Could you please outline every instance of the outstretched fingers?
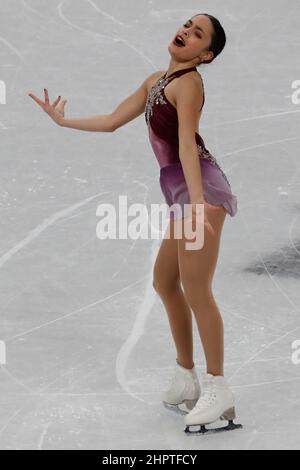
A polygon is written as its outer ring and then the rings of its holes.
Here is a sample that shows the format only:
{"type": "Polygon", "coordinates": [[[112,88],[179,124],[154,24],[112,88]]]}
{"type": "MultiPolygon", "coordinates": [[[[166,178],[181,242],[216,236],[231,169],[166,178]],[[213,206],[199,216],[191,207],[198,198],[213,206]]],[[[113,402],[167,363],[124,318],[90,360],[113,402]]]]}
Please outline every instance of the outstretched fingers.
{"type": "Polygon", "coordinates": [[[45,102],[46,105],[49,105],[49,99],[48,90],[45,88],[44,87],[45,102]]]}
{"type": "Polygon", "coordinates": [[[61,96],[58,96],[58,97],[54,102],[52,106],[55,107],[56,107],[56,106],[59,102],[61,98],[61,96]]]}
{"type": "Polygon", "coordinates": [[[38,97],[31,93],[29,93],[29,96],[38,104],[43,107],[44,106],[44,102],[38,98],[38,97]]]}
{"type": "Polygon", "coordinates": [[[34,94],[30,93],[28,95],[38,104],[45,110],[45,109],[49,109],[52,106],[54,108],[55,108],[61,99],[61,96],[57,96],[59,97],[52,103],[54,104],[50,105],[48,90],[45,88],[44,87],[44,92],[45,102],[44,102],[36,96],[34,94]]]}
{"type": "Polygon", "coordinates": [[[59,97],[54,101],[52,105],[50,105],[49,97],[48,92],[49,91],[45,88],[44,87],[45,99],[45,104],[48,108],[48,106],[52,106],[54,109],[60,100],[61,98],[61,96],[57,96],[59,97]]]}
{"type": "Polygon", "coordinates": [[[64,112],[64,108],[67,101],[68,100],[62,100],[59,104],[56,109],[60,111],[64,112]]]}

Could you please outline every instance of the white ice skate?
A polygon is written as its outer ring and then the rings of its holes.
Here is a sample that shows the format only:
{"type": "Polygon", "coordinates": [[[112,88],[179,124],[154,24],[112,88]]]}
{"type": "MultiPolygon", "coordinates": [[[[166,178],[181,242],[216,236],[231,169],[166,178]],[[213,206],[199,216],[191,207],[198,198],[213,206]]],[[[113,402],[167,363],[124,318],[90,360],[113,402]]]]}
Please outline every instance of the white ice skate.
{"type": "Polygon", "coordinates": [[[162,395],[162,400],[165,407],[180,414],[186,414],[193,408],[200,396],[200,384],[194,365],[192,369],[185,368],[177,363],[174,372],[170,386],[162,395]]]}
{"type": "Polygon", "coordinates": [[[206,374],[206,382],[200,398],[199,399],[192,410],[184,417],[184,422],[186,425],[185,432],[188,434],[200,434],[232,430],[239,428],[242,428],[242,425],[233,423],[233,419],[235,419],[235,414],[234,397],[223,376],[214,376],[210,374],[206,374]],[[207,429],[205,426],[213,423],[219,419],[224,420],[228,420],[228,425],[211,429],[207,429]],[[190,431],[190,426],[200,426],[199,430],[190,431]]]}

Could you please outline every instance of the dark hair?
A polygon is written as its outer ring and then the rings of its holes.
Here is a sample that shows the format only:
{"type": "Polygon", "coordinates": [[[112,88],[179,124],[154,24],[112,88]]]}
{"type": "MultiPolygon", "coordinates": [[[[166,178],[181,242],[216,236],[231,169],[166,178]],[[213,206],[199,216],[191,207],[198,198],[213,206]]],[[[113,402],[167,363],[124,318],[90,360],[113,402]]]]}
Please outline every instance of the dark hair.
{"type": "Polygon", "coordinates": [[[211,43],[208,49],[214,53],[214,57],[212,59],[201,62],[205,64],[211,63],[220,53],[221,53],[225,46],[226,42],[226,35],[224,30],[221,24],[218,19],[211,15],[206,13],[200,13],[193,16],[193,17],[201,15],[207,16],[211,21],[214,30],[212,36],[211,43]]]}

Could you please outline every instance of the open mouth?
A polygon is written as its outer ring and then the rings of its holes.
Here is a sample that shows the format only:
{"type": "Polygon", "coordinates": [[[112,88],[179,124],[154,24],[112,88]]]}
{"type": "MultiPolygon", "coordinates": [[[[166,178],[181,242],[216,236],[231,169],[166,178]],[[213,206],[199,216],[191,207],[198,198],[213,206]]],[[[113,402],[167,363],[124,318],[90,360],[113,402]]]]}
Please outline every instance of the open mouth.
{"type": "Polygon", "coordinates": [[[177,35],[174,40],[173,42],[176,46],[181,47],[185,47],[185,43],[182,37],[178,35],[177,35]]]}

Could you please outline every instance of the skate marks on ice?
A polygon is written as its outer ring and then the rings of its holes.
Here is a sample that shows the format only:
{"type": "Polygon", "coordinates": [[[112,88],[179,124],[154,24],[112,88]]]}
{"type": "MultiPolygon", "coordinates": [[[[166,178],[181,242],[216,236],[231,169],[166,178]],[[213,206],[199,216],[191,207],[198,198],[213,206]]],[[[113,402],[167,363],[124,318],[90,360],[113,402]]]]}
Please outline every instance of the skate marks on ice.
{"type": "MultiPolygon", "coordinates": [[[[136,345],[138,343],[145,333],[146,327],[146,323],[156,300],[152,285],[152,279],[151,275],[146,275],[145,278],[149,278],[145,288],[144,298],[139,308],[134,324],[130,333],[121,347],[117,356],[115,370],[117,379],[122,389],[133,398],[137,400],[145,403],[145,399],[142,398],[136,393],[131,390],[129,380],[127,376],[127,364],[130,357],[133,352],[136,345]]],[[[154,240],[151,246],[151,257],[149,263],[153,265],[157,252],[157,240],[154,240]]]]}
{"type": "Polygon", "coordinates": [[[37,226],[28,233],[25,238],[12,247],[10,250],[3,254],[0,258],[0,268],[2,268],[6,262],[22,249],[34,240],[49,227],[54,224],[60,219],[64,218],[75,211],[79,208],[87,204],[96,198],[106,194],[106,192],[101,192],[82,200],[67,207],[57,212],[46,218],[37,226]]]}
{"type": "Polygon", "coordinates": [[[268,255],[264,255],[264,262],[263,264],[258,261],[256,261],[248,267],[244,269],[244,271],[259,275],[266,274],[266,270],[271,276],[277,275],[281,277],[287,278],[291,278],[300,279],[300,257],[295,257],[295,250],[299,255],[300,251],[300,240],[295,241],[297,242],[293,242],[294,246],[293,247],[289,246],[283,247],[279,252],[271,253],[268,255]]]}
{"type": "MultiPolygon", "coordinates": [[[[57,11],[60,19],[71,27],[78,30],[82,33],[84,33],[92,37],[97,39],[103,43],[103,41],[107,41],[108,45],[112,43],[110,42],[121,43],[126,47],[132,50],[139,56],[144,60],[155,70],[157,68],[148,55],[145,54],[142,49],[135,46],[132,42],[121,36],[117,34],[112,35],[104,34],[99,33],[79,26],[70,20],[66,15],[64,8],[67,1],[63,0],[57,7],[57,11]]],[[[109,15],[94,4],[92,1],[88,0],[88,2],[92,8],[93,8],[100,14],[110,21],[114,21],[122,27],[128,29],[128,25],[119,21],[116,18],[109,15]]]]}
{"type": "MultiPolygon", "coordinates": [[[[295,226],[300,217],[299,211],[300,207],[298,204],[295,208],[297,212],[293,219],[287,228],[288,244],[279,249],[271,251],[268,253],[262,253],[258,250],[257,246],[253,241],[251,242],[253,247],[257,253],[258,260],[253,261],[248,267],[244,268],[244,272],[260,275],[264,274],[269,276],[272,280],[275,275],[282,278],[293,278],[298,279],[300,271],[300,239],[295,226]],[[295,230],[295,236],[292,235],[295,230]]],[[[290,187],[294,184],[297,185],[298,181],[298,175],[300,168],[299,168],[294,172],[293,172],[291,177],[285,184],[286,187],[290,187]]],[[[294,141],[299,140],[299,137],[293,137],[274,142],[269,142],[259,146],[290,141],[294,141]]],[[[241,215],[245,228],[248,228],[248,224],[241,213],[241,215]]],[[[294,111],[299,113],[299,110],[294,111]]]]}
{"type": "MultiPolygon", "coordinates": [[[[145,324],[149,314],[155,301],[155,297],[152,291],[152,281],[150,280],[146,287],[145,298],[139,310],[131,332],[120,349],[116,361],[115,372],[116,370],[116,377],[122,389],[130,396],[138,401],[145,402],[145,400],[139,396],[130,389],[129,381],[126,375],[126,369],[129,358],[139,340],[143,336],[145,329],[145,324]]],[[[153,71],[157,68],[149,56],[144,53],[141,49],[136,47],[133,43],[118,34],[112,36],[107,34],[101,34],[97,32],[85,29],[71,21],[69,17],[66,16],[65,7],[68,3],[64,0],[57,6],[57,11],[60,19],[71,27],[91,36],[96,39],[102,42],[105,40],[109,43],[112,41],[116,43],[123,43],[125,47],[132,50],[152,67],[153,71]]],[[[92,1],[88,0],[89,5],[97,11],[101,15],[119,25],[128,29],[128,25],[121,22],[100,8],[92,1]]],[[[156,247],[156,243],[154,243],[152,249],[156,247]]]]}

